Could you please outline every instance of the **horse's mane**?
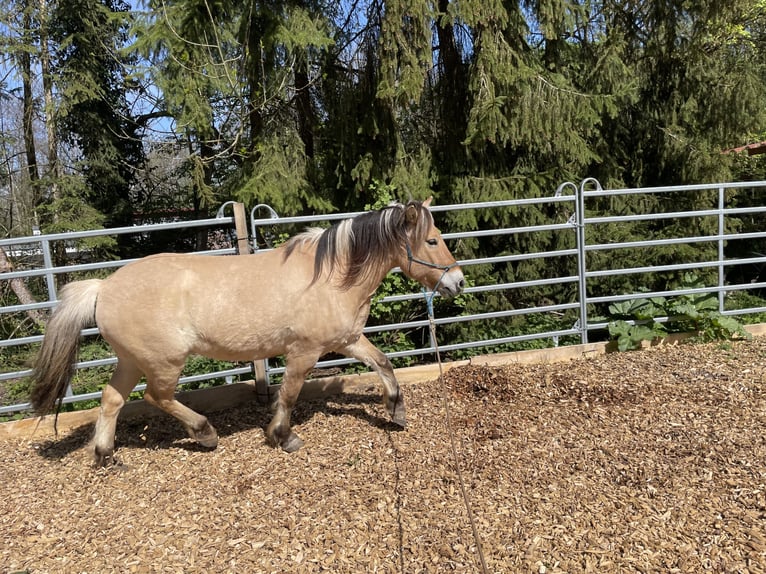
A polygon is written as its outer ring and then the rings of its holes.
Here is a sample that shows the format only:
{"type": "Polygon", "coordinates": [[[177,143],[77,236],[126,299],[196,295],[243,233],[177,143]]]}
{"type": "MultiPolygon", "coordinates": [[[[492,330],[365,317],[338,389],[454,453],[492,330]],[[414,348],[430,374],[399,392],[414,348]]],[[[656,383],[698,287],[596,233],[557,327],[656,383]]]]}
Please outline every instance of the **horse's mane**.
{"type": "Polygon", "coordinates": [[[414,206],[419,212],[415,229],[411,239],[414,243],[424,239],[428,229],[434,224],[429,210],[421,202],[412,200],[406,204],[394,203],[379,210],[367,212],[350,219],[342,221],[327,229],[311,228],[289,240],[286,245],[285,258],[286,260],[300,244],[316,244],[313,281],[317,280],[326,268],[331,274],[337,271],[341,273],[341,287],[346,289],[361,282],[371,274],[377,272],[381,265],[387,262],[391,253],[403,248],[408,240],[407,236],[406,211],[409,206],[414,206]]]}

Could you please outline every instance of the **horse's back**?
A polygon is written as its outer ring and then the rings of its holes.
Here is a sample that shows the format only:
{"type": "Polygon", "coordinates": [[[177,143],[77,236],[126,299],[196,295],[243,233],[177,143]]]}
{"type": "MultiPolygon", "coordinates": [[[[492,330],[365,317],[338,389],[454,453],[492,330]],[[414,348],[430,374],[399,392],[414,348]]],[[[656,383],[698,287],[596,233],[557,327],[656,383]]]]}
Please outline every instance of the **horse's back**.
{"type": "Polygon", "coordinates": [[[208,301],[217,298],[225,299],[234,296],[245,296],[255,290],[266,288],[277,283],[278,278],[290,272],[289,268],[284,268],[280,257],[273,251],[250,255],[223,256],[165,253],[152,255],[128,264],[106,279],[104,289],[115,293],[120,298],[128,297],[140,299],[143,303],[151,305],[153,298],[178,300],[181,296],[187,301],[199,298],[208,301]]]}
{"type": "Polygon", "coordinates": [[[280,354],[311,316],[323,313],[304,299],[313,278],[313,261],[304,253],[294,253],[286,260],[281,252],[275,250],[251,255],[225,256],[178,254],[159,254],[140,259],[125,266],[104,281],[97,305],[97,322],[105,339],[115,347],[129,352],[150,354],[159,349],[168,356],[179,357],[194,353],[225,359],[245,359],[280,354]]]}

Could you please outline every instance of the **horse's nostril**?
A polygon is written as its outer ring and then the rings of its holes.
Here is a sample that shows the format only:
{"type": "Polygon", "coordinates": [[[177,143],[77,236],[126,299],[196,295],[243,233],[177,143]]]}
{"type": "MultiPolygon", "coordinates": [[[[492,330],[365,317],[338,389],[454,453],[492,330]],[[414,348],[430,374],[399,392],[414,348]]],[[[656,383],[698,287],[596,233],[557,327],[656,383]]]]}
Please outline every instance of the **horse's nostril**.
{"type": "Polygon", "coordinates": [[[458,287],[461,291],[464,289],[465,285],[465,281],[464,279],[460,279],[458,283],[458,287]]]}

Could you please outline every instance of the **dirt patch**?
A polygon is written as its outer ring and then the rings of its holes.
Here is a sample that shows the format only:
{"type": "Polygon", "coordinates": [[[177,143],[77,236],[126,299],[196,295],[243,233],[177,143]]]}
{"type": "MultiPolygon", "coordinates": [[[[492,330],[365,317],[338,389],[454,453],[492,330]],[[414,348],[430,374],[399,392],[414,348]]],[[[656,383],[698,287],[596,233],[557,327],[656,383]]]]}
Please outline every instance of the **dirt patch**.
{"type": "Polygon", "coordinates": [[[450,448],[453,437],[488,572],[763,572],[766,558],[766,338],[745,342],[665,347],[554,364],[457,367],[441,380],[406,385],[409,429],[399,432],[386,421],[377,389],[299,404],[294,419],[307,447],[290,456],[265,446],[262,432],[269,419],[267,409],[250,404],[210,416],[221,435],[219,449],[208,453],[189,442],[179,424],[164,417],[119,422],[117,434],[118,456],[123,466],[94,470],[85,447],[91,428],[76,429],[56,442],[17,439],[0,443],[0,572],[174,572],[481,572],[481,565],[450,448]],[[451,427],[445,423],[445,400],[450,408],[451,427]]]}

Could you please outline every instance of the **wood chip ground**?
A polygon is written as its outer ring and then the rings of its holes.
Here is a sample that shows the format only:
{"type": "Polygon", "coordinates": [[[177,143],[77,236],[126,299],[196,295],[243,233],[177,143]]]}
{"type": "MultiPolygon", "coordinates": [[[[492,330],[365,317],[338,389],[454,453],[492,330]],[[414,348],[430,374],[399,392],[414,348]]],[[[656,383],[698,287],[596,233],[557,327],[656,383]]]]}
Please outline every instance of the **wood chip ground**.
{"type": "Polygon", "coordinates": [[[197,449],[177,422],[163,416],[118,423],[118,466],[94,470],[86,447],[92,428],[79,428],[54,441],[20,438],[0,442],[0,572],[99,574],[109,572],[366,573],[481,572],[481,563],[450,446],[453,438],[487,569],[492,573],[631,572],[764,572],[766,568],[766,337],[736,343],[668,346],[554,364],[456,367],[439,380],[406,385],[409,428],[399,432],[387,422],[377,389],[298,404],[293,421],[307,445],[292,456],[265,446],[263,430],[270,417],[267,408],[251,404],[210,416],[222,436],[217,451],[197,449]]]}

